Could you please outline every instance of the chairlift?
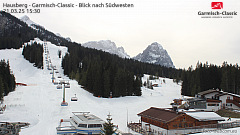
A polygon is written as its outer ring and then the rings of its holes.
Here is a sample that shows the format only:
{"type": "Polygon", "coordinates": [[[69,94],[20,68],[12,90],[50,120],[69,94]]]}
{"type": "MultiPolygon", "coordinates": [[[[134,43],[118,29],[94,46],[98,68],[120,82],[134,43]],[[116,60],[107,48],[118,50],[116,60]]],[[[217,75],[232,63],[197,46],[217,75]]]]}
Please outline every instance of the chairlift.
{"type": "Polygon", "coordinates": [[[53,72],[50,72],[50,74],[53,74],[53,72]]]}
{"type": "Polygon", "coordinates": [[[59,84],[57,87],[57,89],[62,89],[62,85],[59,84]]]}
{"type": "Polygon", "coordinates": [[[64,84],[64,80],[60,80],[59,84],[64,84]]]}
{"type": "Polygon", "coordinates": [[[71,97],[71,101],[77,101],[78,99],[76,96],[76,93],[75,96],[75,97],[71,97]]]}
{"type": "Polygon", "coordinates": [[[61,76],[58,76],[58,78],[61,78],[61,76]]]}
{"type": "Polygon", "coordinates": [[[65,87],[66,88],[70,88],[70,84],[66,84],[65,87]]]}
{"type": "Polygon", "coordinates": [[[59,83],[58,82],[54,82],[54,85],[58,85],[59,83]]]}
{"type": "Polygon", "coordinates": [[[55,71],[55,73],[59,73],[59,71],[55,71]]]}
{"type": "Polygon", "coordinates": [[[70,88],[70,83],[68,81],[65,86],[65,88],[70,88]]]}

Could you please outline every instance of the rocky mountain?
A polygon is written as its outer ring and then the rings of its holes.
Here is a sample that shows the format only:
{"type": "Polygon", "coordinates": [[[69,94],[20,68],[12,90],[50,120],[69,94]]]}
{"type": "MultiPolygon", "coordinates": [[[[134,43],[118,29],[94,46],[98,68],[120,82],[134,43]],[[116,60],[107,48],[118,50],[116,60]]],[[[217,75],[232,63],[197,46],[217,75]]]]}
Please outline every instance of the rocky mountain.
{"type": "MultiPolygon", "coordinates": [[[[55,33],[55,35],[59,37],[63,38],[65,37],[62,37],[60,33],[55,33]]],[[[71,42],[71,41],[70,37],[66,37],[65,39],[70,42],[71,42]]]]}
{"type": "Polygon", "coordinates": [[[175,68],[175,66],[174,66],[170,56],[168,54],[166,50],[164,49],[163,49],[162,45],[158,44],[160,43],[155,42],[153,43],[146,48],[143,52],[143,53],[138,54],[137,56],[133,57],[133,59],[143,62],[151,63],[161,65],[163,66],[175,68]]]}
{"type": "MultiPolygon", "coordinates": [[[[44,30],[44,27],[34,22],[26,15],[23,16],[19,19],[24,22],[30,27],[34,29],[37,29],[36,26],[42,27],[44,30]]],[[[63,37],[58,33],[54,34],[59,37],[63,38],[65,37],[63,37]]],[[[68,37],[64,39],[68,40],[67,41],[71,42],[71,39],[68,37]]]]}
{"type": "Polygon", "coordinates": [[[98,41],[92,41],[85,43],[82,44],[82,46],[89,48],[94,48],[98,50],[100,50],[111,53],[111,54],[115,54],[119,56],[119,57],[126,58],[130,58],[130,57],[125,51],[123,47],[117,47],[115,43],[109,40],[102,40],[98,41]]]}
{"type": "Polygon", "coordinates": [[[27,15],[25,15],[21,17],[20,20],[24,22],[29,26],[35,25],[39,25],[37,24],[31,20],[30,19],[27,15]]]}

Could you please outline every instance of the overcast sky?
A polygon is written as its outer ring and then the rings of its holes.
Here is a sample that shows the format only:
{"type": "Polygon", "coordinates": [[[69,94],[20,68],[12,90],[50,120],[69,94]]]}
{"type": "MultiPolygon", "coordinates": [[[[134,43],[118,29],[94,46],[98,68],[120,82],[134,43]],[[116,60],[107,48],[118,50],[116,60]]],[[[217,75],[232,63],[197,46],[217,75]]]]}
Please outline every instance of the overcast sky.
{"type": "Polygon", "coordinates": [[[149,45],[154,42],[160,43],[170,56],[176,68],[187,68],[191,65],[195,66],[198,61],[205,63],[207,61],[214,64],[221,65],[224,61],[235,64],[240,62],[240,0],[220,0],[223,4],[223,9],[211,9],[211,1],[207,0],[80,0],[73,0],[69,1],[63,0],[5,0],[1,3],[0,8],[3,9],[3,3],[16,3],[20,4],[45,3],[72,3],[76,4],[85,2],[89,2],[90,4],[101,3],[125,3],[134,4],[134,7],[130,8],[81,8],[77,7],[71,8],[40,8],[41,13],[24,14],[18,13],[14,14],[17,18],[27,14],[31,20],[43,26],[47,29],[55,33],[59,33],[64,37],[69,37],[74,41],[80,43],[84,43],[89,41],[108,40],[115,42],[118,47],[123,46],[126,52],[132,57],[140,53],[149,45]],[[201,18],[201,15],[197,15],[199,11],[205,12],[218,11],[237,12],[237,15],[231,16],[234,18],[201,18]]]}

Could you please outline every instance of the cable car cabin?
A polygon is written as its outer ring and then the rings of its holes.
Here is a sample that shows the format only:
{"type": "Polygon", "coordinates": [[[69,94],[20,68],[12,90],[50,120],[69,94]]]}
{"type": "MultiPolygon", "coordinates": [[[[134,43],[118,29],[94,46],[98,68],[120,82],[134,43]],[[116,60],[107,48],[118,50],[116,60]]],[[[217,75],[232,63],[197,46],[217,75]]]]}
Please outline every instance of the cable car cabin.
{"type": "Polygon", "coordinates": [[[57,88],[58,89],[62,89],[62,85],[58,85],[57,88]]]}

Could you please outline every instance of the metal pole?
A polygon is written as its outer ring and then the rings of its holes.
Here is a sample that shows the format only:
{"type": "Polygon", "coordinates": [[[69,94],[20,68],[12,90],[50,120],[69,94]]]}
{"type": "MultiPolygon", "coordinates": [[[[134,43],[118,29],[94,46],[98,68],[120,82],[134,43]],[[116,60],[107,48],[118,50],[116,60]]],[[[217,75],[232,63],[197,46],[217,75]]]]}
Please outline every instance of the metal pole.
{"type": "Polygon", "coordinates": [[[65,101],[65,82],[62,84],[64,84],[63,87],[63,104],[65,101]]]}
{"type": "Polygon", "coordinates": [[[52,83],[54,83],[54,69],[53,67],[53,72],[52,79],[52,83]]]}

